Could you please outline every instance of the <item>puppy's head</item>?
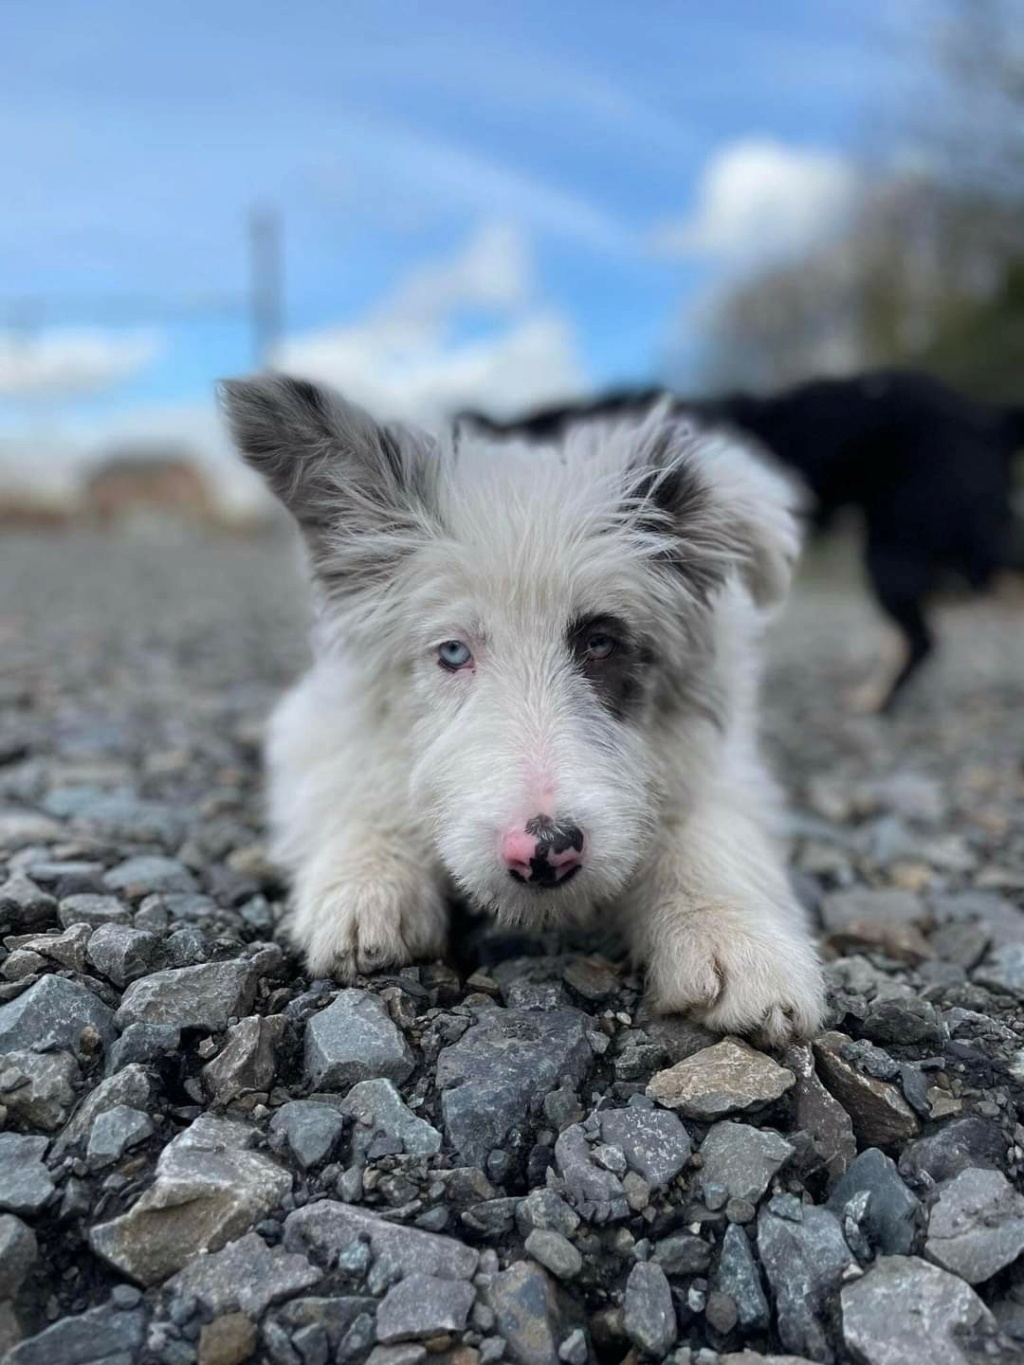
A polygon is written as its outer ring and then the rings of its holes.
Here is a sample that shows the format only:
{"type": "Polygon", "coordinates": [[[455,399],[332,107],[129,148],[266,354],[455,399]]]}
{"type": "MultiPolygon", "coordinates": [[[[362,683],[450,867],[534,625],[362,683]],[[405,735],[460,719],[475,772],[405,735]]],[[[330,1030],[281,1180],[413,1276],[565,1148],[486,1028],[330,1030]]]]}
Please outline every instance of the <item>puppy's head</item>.
{"type": "Polygon", "coordinates": [[[687,730],[727,725],[729,700],[716,647],[716,614],[724,600],[742,594],[765,606],[783,595],[798,546],[788,487],[734,444],[695,436],[657,410],[639,423],[579,427],[553,448],[466,437],[457,443],[379,424],[338,396],[304,382],[278,377],[225,383],[222,393],[236,442],[298,522],[306,541],[331,641],[380,700],[381,743],[407,763],[411,809],[429,828],[443,863],[468,896],[509,920],[573,916],[619,892],[636,870],[657,826],[663,790],[688,762],[687,730]]]}

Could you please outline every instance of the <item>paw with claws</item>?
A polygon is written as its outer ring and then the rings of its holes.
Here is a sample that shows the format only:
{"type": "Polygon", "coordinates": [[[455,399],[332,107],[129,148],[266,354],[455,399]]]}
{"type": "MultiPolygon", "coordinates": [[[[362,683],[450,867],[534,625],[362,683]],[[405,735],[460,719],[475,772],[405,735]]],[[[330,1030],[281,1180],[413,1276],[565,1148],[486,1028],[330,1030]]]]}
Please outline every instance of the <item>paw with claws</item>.
{"type": "Polygon", "coordinates": [[[824,1008],[824,987],[820,964],[809,944],[769,923],[761,925],[751,916],[717,903],[658,916],[648,967],[648,987],[654,1006],[662,1013],[686,1013],[718,1032],[748,1035],[765,1044],[777,1047],[820,1031],[824,1008]]]}

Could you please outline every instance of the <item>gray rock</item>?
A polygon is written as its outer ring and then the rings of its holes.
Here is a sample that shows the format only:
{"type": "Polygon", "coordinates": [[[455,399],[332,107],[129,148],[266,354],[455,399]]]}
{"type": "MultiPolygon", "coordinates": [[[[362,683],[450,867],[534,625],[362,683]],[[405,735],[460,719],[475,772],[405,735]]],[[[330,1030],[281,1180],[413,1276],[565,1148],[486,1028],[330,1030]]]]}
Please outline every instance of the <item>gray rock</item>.
{"type": "Polygon", "coordinates": [[[816,1155],[824,1166],[831,1180],[835,1180],[845,1171],[857,1152],[857,1144],[850,1118],[840,1103],[825,1087],[816,1074],[811,1048],[805,1044],[788,1048],[784,1060],[796,1076],[796,1083],[792,1092],[794,1129],[810,1135],[816,1155]]]}
{"type": "Polygon", "coordinates": [[[584,1332],[579,1328],[575,1328],[565,1339],[559,1347],[559,1359],[566,1365],[587,1365],[589,1354],[587,1342],[584,1332]]]}
{"type": "Polygon", "coordinates": [[[219,1252],[198,1255],[166,1284],[167,1291],[182,1298],[196,1300],[214,1316],[239,1310],[258,1319],[270,1305],[315,1286],[322,1278],[322,1272],[303,1255],[285,1252],[279,1248],[269,1249],[256,1233],[252,1232],[224,1246],[219,1252]]]}
{"type": "Polygon", "coordinates": [[[341,1344],[358,1320],[368,1317],[371,1327],[377,1304],[375,1300],[367,1296],[342,1295],[329,1297],[310,1297],[294,1299],[282,1305],[275,1316],[288,1334],[288,1338],[294,1340],[303,1329],[312,1326],[321,1328],[326,1335],[330,1350],[337,1352],[341,1344]]]}
{"type": "Polygon", "coordinates": [[[735,1305],[739,1324],[745,1332],[765,1331],[769,1324],[769,1305],[763,1289],[760,1273],[747,1235],[737,1225],[729,1225],[724,1233],[715,1282],[719,1291],[729,1296],[735,1305]]]}
{"type": "Polygon", "coordinates": [[[951,1179],[962,1171],[972,1167],[995,1169],[1005,1153],[1006,1143],[1000,1125],[975,1115],[949,1122],[936,1132],[909,1144],[900,1156],[899,1170],[909,1180],[938,1184],[951,1179]]]}
{"type": "Polygon", "coordinates": [[[8,970],[15,953],[36,954],[48,963],[54,963],[78,973],[84,972],[86,961],[86,948],[92,932],[84,925],[72,925],[61,933],[48,932],[43,934],[10,936],[5,940],[11,954],[5,966],[5,974],[10,974],[8,970]]]}
{"type": "Polygon", "coordinates": [[[652,1077],[645,1092],[664,1107],[676,1110],[688,1117],[707,1120],[765,1105],[781,1097],[795,1082],[794,1074],[739,1040],[728,1038],[713,1046],[702,1050],[652,1077]]]}
{"type": "Polygon", "coordinates": [[[78,1315],[66,1317],[15,1347],[5,1358],[5,1365],[94,1365],[130,1365],[139,1358],[145,1337],[146,1316],[142,1309],[119,1311],[110,1303],[78,1315]]]}
{"type": "Polygon", "coordinates": [[[180,1046],[180,1030],[176,1025],[137,1023],[128,1026],[110,1050],[107,1066],[108,1076],[133,1063],[148,1062],[166,1054],[176,1052],[180,1046]]]}
{"type": "Polygon", "coordinates": [[[968,970],[976,966],[982,959],[991,941],[991,936],[983,924],[964,920],[951,922],[936,929],[931,936],[931,944],[938,958],[968,970]]]}
{"type": "Polygon", "coordinates": [[[0,1300],[12,1299],[17,1293],[38,1257],[38,1247],[34,1232],[16,1216],[0,1213],[0,1300]]]}
{"type": "Polygon", "coordinates": [[[692,1233],[679,1233],[664,1238],[657,1242],[654,1248],[653,1258],[669,1276],[687,1276],[704,1274],[710,1264],[711,1248],[707,1242],[692,1233]]]}
{"type": "Polygon", "coordinates": [[[887,777],[858,785],[856,800],[859,811],[865,814],[877,809],[893,812],[905,819],[933,825],[942,821],[949,807],[942,786],[938,780],[919,773],[900,771],[887,777]]]}
{"type": "Polygon", "coordinates": [[[525,1239],[525,1249],[528,1255],[561,1280],[570,1280],[579,1274],[583,1265],[583,1259],[579,1250],[560,1233],[550,1229],[533,1229],[525,1239]]]}
{"type": "Polygon", "coordinates": [[[590,1003],[600,1003],[615,995],[620,986],[620,974],[613,964],[598,956],[574,957],[563,971],[563,979],[577,994],[590,1003]]]}
{"type": "Polygon", "coordinates": [[[114,1075],[105,1079],[83,1100],[54,1144],[53,1158],[61,1158],[73,1147],[87,1138],[98,1115],[121,1104],[148,1113],[152,1098],[152,1083],[144,1067],[138,1064],[128,1064],[114,1075]]]}
{"type": "Polygon", "coordinates": [[[64,835],[64,827],[59,822],[37,812],[12,808],[0,809],[0,848],[15,849],[39,843],[55,842],[64,835]]]}
{"type": "Polygon", "coordinates": [[[129,925],[131,921],[131,912],[128,906],[115,896],[92,893],[80,893],[61,900],[58,909],[59,923],[66,928],[74,924],[85,924],[94,930],[112,924],[129,925]]]}
{"type": "Polygon", "coordinates": [[[930,1215],[925,1252],[927,1258],[972,1284],[981,1283],[1017,1259],[1024,1249],[1024,1197],[1010,1185],[1000,1171],[968,1168],[943,1187],[930,1215]]]}
{"type": "Polygon", "coordinates": [[[706,1191],[709,1184],[724,1186],[728,1198],[742,1199],[756,1204],[765,1191],[771,1179],[793,1155],[794,1147],[777,1133],[730,1121],[715,1124],[706,1136],[700,1150],[703,1164],[698,1177],[699,1185],[706,1191]]]}
{"type": "Polygon", "coordinates": [[[175,859],[153,855],[142,855],[129,858],[107,873],[102,880],[107,890],[118,893],[131,901],[141,900],[145,896],[156,893],[194,893],[197,889],[195,879],[185,866],[175,859]]]}
{"type": "Polygon", "coordinates": [[[871,1248],[885,1255],[907,1255],[913,1248],[921,1205],[900,1177],[894,1162],[877,1149],[867,1150],[857,1157],[836,1185],[828,1202],[829,1209],[845,1224],[845,1218],[851,1217],[871,1248]],[[858,1195],[869,1196],[863,1212],[856,1214],[847,1207],[858,1195]]]}
{"type": "Polygon", "coordinates": [[[459,1160],[468,1164],[483,1165],[492,1149],[504,1147],[512,1129],[523,1126],[540,1108],[546,1095],[565,1076],[579,1085],[587,1074],[594,1058],[587,1037],[588,1019],[575,1009],[529,1010],[492,1008],[478,1012],[474,1024],[456,1043],[440,1051],[436,1070],[437,1084],[442,1090],[442,1111],[445,1129],[459,1160]]]}
{"type": "Polygon", "coordinates": [[[470,1279],[478,1268],[478,1252],[450,1238],[389,1222],[366,1210],[329,1200],[308,1204],[290,1214],[285,1221],[283,1245],[288,1251],[307,1252],[329,1265],[344,1247],[357,1240],[368,1242],[374,1258],[385,1257],[402,1276],[418,1273],[450,1279],[470,1279]]]}
{"type": "Polygon", "coordinates": [[[996,942],[1014,942],[1020,939],[1020,911],[1013,901],[992,891],[980,890],[967,890],[958,892],[936,894],[931,897],[932,913],[939,924],[980,921],[996,942]]]}
{"type": "Polygon", "coordinates": [[[98,971],[117,986],[122,987],[153,970],[161,963],[161,942],[155,935],[118,923],[106,923],[95,929],[90,937],[87,952],[88,960],[98,971]]]}
{"type": "Polygon", "coordinates": [[[65,1050],[41,1053],[29,1050],[20,1050],[0,1056],[0,1103],[28,1126],[52,1132],[64,1125],[75,1102],[75,1084],[80,1078],[80,1068],[74,1056],[65,1050]]]}
{"type": "Polygon", "coordinates": [[[53,923],[58,908],[55,898],[42,889],[26,876],[16,873],[0,884],[0,923],[6,932],[26,933],[42,929],[53,923]]]}
{"type": "Polygon", "coordinates": [[[657,1357],[663,1356],[675,1343],[677,1332],[677,1321],[669,1283],[663,1270],[656,1262],[638,1262],[630,1272],[626,1285],[623,1302],[623,1325],[627,1336],[637,1348],[657,1357]]]}
{"type": "Polygon", "coordinates": [[[467,1282],[414,1273],[389,1289],[378,1309],[376,1326],[378,1340],[385,1344],[432,1337],[445,1332],[459,1332],[465,1329],[469,1312],[473,1304],[475,1293],[473,1286],[467,1282]]]}
{"type": "Polygon", "coordinates": [[[675,1114],[658,1110],[629,1107],[623,1109],[604,1111],[598,1116],[602,1140],[622,1152],[629,1167],[636,1172],[655,1190],[669,1183],[686,1165],[692,1150],[692,1142],[683,1124],[675,1114]]]}
{"type": "Polygon", "coordinates": [[[252,1094],[269,1092],[273,1085],[277,1063],[277,1048],[286,1031],[287,1021],[283,1015],[248,1016],[229,1029],[224,1047],[202,1070],[203,1091],[218,1104],[226,1105],[252,1094]]]}
{"type": "Polygon", "coordinates": [[[825,1208],[801,1205],[793,1196],[773,1196],[758,1217],[757,1244],[759,1256],[775,1297],[778,1334],[786,1350],[826,1362],[834,1359],[823,1319],[826,1302],[840,1282],[847,1268],[855,1264],[836,1217],[825,1208]]]}
{"type": "Polygon", "coordinates": [[[558,1348],[563,1332],[554,1283],[543,1269],[532,1262],[518,1261],[494,1277],[487,1291],[487,1301],[494,1313],[497,1331],[505,1340],[508,1359],[518,1365],[553,1365],[558,1359],[558,1348]]]}
{"type": "Polygon", "coordinates": [[[558,1173],[567,1199],[584,1221],[602,1223],[628,1218],[630,1211],[623,1184],[616,1175],[596,1162],[583,1125],[572,1125],[559,1135],[555,1145],[555,1156],[558,1173]]]}
{"type": "Polygon", "coordinates": [[[86,1158],[92,1170],[98,1170],[118,1161],[127,1150],[152,1136],[155,1128],[147,1114],[127,1106],[119,1105],[105,1110],[97,1116],[91,1128],[86,1149],[86,1158]]]}
{"type": "Polygon", "coordinates": [[[821,905],[821,916],[824,928],[829,932],[844,931],[865,922],[886,925],[918,925],[926,919],[926,911],[920,899],[910,892],[899,890],[874,890],[857,888],[849,890],[833,892],[823,897],[821,905]]]}
{"type": "Polygon", "coordinates": [[[332,1105],[315,1101],[298,1100],[285,1103],[273,1116],[270,1127],[272,1145],[278,1148],[287,1146],[304,1169],[320,1164],[331,1154],[343,1131],[345,1120],[343,1114],[332,1105]]]}
{"type": "Polygon", "coordinates": [[[79,1053],[82,1031],[89,1025],[97,1031],[106,1049],[115,1039],[114,1014],[92,991],[77,983],[56,975],[45,975],[15,999],[0,1007],[0,1053],[25,1050],[46,1051],[61,1049],[79,1053]]]}
{"type": "Polygon", "coordinates": [[[843,1340],[854,1359],[867,1365],[906,1365],[910,1362],[933,1362],[944,1365],[978,1365],[983,1359],[1013,1360],[1013,1354],[999,1354],[995,1321],[973,1290],[959,1278],[915,1257],[883,1257],[861,1278],[845,1286],[841,1294],[843,1340]],[[985,1351],[986,1339],[996,1348],[990,1356],[985,1351]]]}
{"type": "Polygon", "coordinates": [[[266,1156],[244,1149],[241,1143],[249,1140],[245,1126],[203,1116],[165,1147],[158,1160],[154,1182],[126,1214],[90,1229],[90,1243],[94,1251],[117,1269],[143,1285],[159,1284],[203,1250],[215,1251],[242,1234],[279,1204],[291,1188],[291,1176],[266,1156]]]}
{"type": "Polygon", "coordinates": [[[1024,1000],[1024,943],[1017,942],[1004,944],[993,951],[988,960],[975,970],[973,977],[977,983],[992,989],[1004,992],[1018,1000],[1024,1000]]]}
{"type": "Polygon", "coordinates": [[[363,1156],[381,1136],[394,1142],[400,1150],[414,1156],[428,1156],[438,1152],[441,1146],[441,1134],[406,1105],[392,1082],[386,1079],[372,1079],[358,1082],[351,1088],[339,1107],[341,1113],[354,1120],[356,1127],[352,1135],[353,1152],[363,1156]]]}
{"type": "Polygon", "coordinates": [[[18,982],[38,976],[46,970],[48,964],[45,956],[29,948],[12,948],[7,954],[0,968],[0,975],[8,982],[18,982]]]}
{"type": "Polygon", "coordinates": [[[0,1132],[0,1210],[17,1214],[33,1215],[39,1213],[50,1200],[54,1192],[54,1182],[43,1162],[49,1143],[45,1137],[25,1136],[0,1132]]]}
{"type": "Polygon", "coordinates": [[[84,803],[74,815],[73,826],[113,840],[142,843],[155,842],[170,846],[180,843],[184,835],[186,822],[181,814],[169,806],[130,794],[114,792],[102,794],[84,803]]]}
{"type": "Polygon", "coordinates": [[[903,998],[893,998],[873,1001],[861,1026],[863,1034],[877,1044],[916,1045],[940,1046],[947,1035],[941,1018],[933,1004],[913,996],[903,998]]]}
{"type": "Polygon", "coordinates": [[[814,1041],[814,1051],[819,1070],[826,1085],[850,1116],[856,1136],[862,1145],[886,1147],[915,1136],[919,1130],[919,1122],[896,1086],[860,1069],[848,1054],[852,1041],[842,1033],[830,1032],[822,1035],[814,1041]]]}
{"type": "Polygon", "coordinates": [[[415,1059],[404,1037],[392,1020],[379,997],[365,990],[343,989],[329,1006],[313,1016],[307,1023],[305,1042],[305,1068],[307,1076],[316,1087],[324,1089],[345,1088],[358,1081],[383,1077],[399,1084],[410,1075],[415,1065],[415,1059]]]}
{"type": "Polygon", "coordinates": [[[159,971],[132,983],[125,993],[116,1017],[119,1029],[138,1022],[217,1030],[225,1028],[231,1018],[248,1015],[253,1002],[258,974],[255,964],[249,960],[234,960],[159,971]]]}
{"type": "Polygon", "coordinates": [[[421,1365],[428,1357],[427,1347],[413,1340],[398,1344],[375,1346],[367,1358],[367,1365],[421,1365]]]}
{"type": "Polygon", "coordinates": [[[515,1197],[503,1197],[492,1199],[473,1205],[462,1213],[461,1222],[482,1237],[489,1240],[496,1240],[511,1232],[514,1225],[518,1201],[515,1197]]]}
{"type": "Polygon", "coordinates": [[[368,1351],[376,1339],[375,1323],[372,1315],[368,1313],[359,1316],[353,1323],[338,1347],[336,1358],[340,1365],[347,1365],[351,1362],[362,1361],[368,1351]]]}
{"type": "Polygon", "coordinates": [[[581,1220],[572,1208],[551,1189],[539,1188],[530,1192],[518,1205],[516,1211],[516,1222],[521,1235],[525,1238],[532,1229],[551,1230],[561,1233],[565,1237],[571,1236],[578,1228],[581,1220]]]}
{"type": "Polygon", "coordinates": [[[503,999],[508,1008],[541,1010],[569,1008],[573,1005],[570,997],[562,983],[557,981],[537,981],[526,979],[517,979],[503,985],[503,999]]]}

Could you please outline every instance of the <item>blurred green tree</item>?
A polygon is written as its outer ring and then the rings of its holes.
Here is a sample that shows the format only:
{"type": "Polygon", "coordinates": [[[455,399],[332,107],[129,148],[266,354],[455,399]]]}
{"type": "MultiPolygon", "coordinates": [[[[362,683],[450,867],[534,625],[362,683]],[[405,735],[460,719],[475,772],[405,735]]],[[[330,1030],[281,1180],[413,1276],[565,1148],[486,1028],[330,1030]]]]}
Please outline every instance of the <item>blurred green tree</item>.
{"type": "Polygon", "coordinates": [[[907,112],[904,143],[912,148],[914,168],[864,176],[854,211],[842,231],[802,256],[767,265],[730,284],[710,301],[703,313],[704,382],[713,387],[744,386],[772,388],[822,373],[844,373],[871,366],[899,365],[923,368],[982,398],[1020,401],[1024,396],[1024,0],[946,0],[938,10],[925,83],[924,114],[907,112]]]}

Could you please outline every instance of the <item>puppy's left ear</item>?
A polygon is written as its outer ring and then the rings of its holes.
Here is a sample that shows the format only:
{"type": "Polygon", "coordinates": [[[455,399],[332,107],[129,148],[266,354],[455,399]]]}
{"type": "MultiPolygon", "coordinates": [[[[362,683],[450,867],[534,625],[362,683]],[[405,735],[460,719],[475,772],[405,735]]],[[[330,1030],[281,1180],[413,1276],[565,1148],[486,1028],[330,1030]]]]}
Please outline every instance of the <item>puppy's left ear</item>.
{"type": "Polygon", "coordinates": [[[787,592],[800,549],[800,533],[796,514],[801,501],[796,485],[733,437],[695,432],[681,423],[650,424],[641,434],[633,468],[636,490],[657,515],[653,529],[671,537],[667,556],[697,596],[705,598],[737,572],[757,605],[767,608],[781,601],[787,592]]]}

